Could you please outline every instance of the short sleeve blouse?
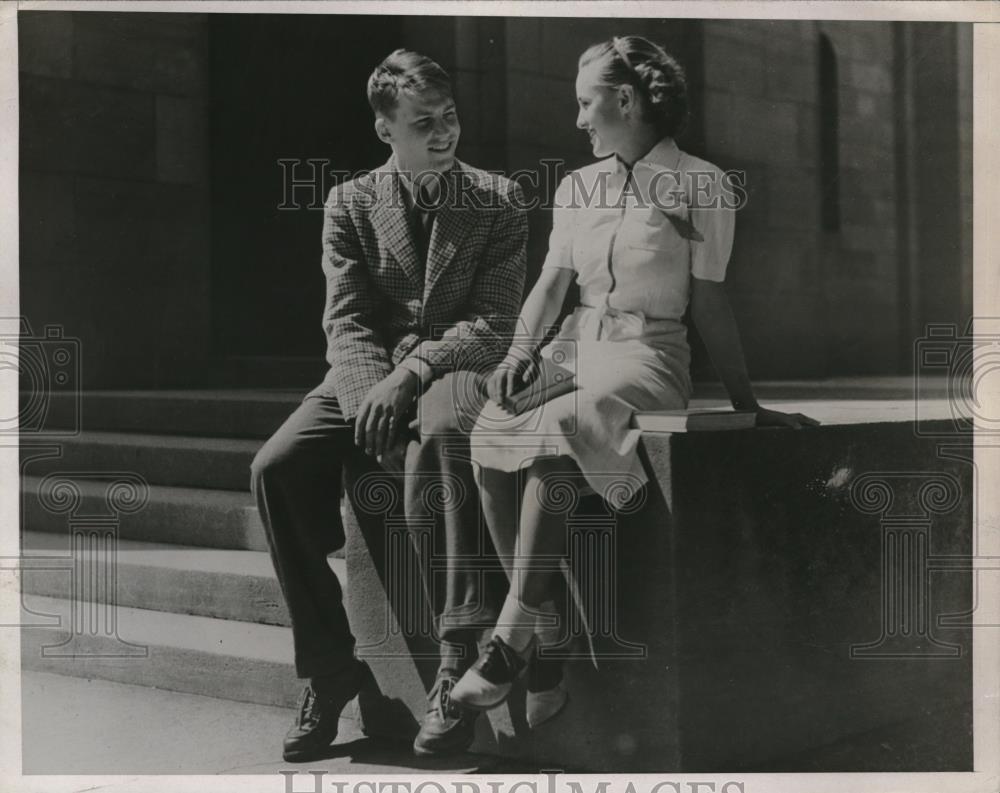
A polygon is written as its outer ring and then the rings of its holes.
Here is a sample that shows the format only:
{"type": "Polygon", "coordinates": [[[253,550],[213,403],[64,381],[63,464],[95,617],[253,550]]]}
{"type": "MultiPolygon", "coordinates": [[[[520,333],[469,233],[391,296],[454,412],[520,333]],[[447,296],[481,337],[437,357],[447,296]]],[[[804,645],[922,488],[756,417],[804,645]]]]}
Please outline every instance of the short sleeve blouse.
{"type": "Polygon", "coordinates": [[[603,302],[617,310],[638,312],[651,319],[680,319],[687,307],[691,277],[720,282],[724,280],[733,243],[735,194],[725,174],[714,165],[680,151],[669,137],[658,144],[630,170],[613,156],[567,175],[556,190],[548,254],[542,268],[564,268],[576,271],[583,305],[598,305],[603,302]]]}

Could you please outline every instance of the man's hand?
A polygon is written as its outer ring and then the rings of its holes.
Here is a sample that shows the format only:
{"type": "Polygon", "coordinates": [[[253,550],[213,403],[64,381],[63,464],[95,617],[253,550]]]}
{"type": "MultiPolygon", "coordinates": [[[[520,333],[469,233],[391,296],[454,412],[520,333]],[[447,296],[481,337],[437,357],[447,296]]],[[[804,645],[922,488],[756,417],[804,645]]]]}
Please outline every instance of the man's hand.
{"type": "Polygon", "coordinates": [[[397,368],[369,391],[359,408],[355,421],[355,444],[359,447],[363,447],[368,455],[379,457],[394,446],[407,412],[416,397],[419,383],[418,375],[404,368],[397,368]]]}

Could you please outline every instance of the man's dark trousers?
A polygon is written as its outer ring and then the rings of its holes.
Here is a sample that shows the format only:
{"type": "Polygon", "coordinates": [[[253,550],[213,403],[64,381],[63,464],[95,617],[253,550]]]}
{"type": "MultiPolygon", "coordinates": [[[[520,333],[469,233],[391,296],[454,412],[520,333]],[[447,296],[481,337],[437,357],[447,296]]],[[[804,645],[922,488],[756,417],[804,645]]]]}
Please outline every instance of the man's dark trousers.
{"type": "MultiPolygon", "coordinates": [[[[373,467],[355,443],[353,425],[344,419],[336,399],[310,394],[262,448],[251,465],[252,488],[268,539],[273,563],[291,616],[296,673],[303,678],[334,674],[353,662],[355,641],[348,622],[339,581],[327,562],[327,554],[344,546],[345,536],[339,507],[344,466],[373,467]]],[[[494,555],[483,525],[469,455],[468,433],[485,399],[477,374],[459,371],[436,380],[419,400],[419,440],[411,440],[407,450],[403,494],[407,519],[427,518],[431,514],[420,483],[447,481],[459,483],[461,497],[435,511],[432,548],[447,556],[445,575],[432,575],[429,585],[438,637],[442,642],[442,666],[462,668],[468,661],[457,659],[460,654],[468,655],[478,629],[494,624],[498,614],[497,591],[487,592],[483,582],[492,579],[462,560],[494,555]]],[[[358,521],[379,520],[356,509],[358,521]]],[[[365,532],[381,530],[379,526],[365,527],[365,532]]]]}

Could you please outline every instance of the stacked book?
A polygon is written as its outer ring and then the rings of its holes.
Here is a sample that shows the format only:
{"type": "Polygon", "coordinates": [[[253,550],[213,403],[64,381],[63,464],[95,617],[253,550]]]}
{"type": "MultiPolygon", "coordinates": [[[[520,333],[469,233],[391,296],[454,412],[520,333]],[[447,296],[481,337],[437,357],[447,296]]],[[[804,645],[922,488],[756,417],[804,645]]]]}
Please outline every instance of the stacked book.
{"type": "Polygon", "coordinates": [[[632,418],[631,427],[647,432],[658,432],[669,433],[684,432],[737,430],[755,427],[755,413],[751,411],[736,411],[721,408],[719,409],[643,411],[634,413],[632,418]]]}

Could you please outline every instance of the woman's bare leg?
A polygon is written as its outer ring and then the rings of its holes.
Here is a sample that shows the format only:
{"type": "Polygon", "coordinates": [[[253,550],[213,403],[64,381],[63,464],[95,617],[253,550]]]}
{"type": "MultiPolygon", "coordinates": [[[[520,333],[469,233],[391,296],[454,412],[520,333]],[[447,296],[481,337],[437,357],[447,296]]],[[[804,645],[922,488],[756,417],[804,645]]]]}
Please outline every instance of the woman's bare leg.
{"type": "Polygon", "coordinates": [[[512,578],[519,517],[519,505],[521,498],[521,492],[518,486],[518,473],[483,467],[480,471],[480,499],[483,512],[492,541],[508,579],[512,578]]]}
{"type": "Polygon", "coordinates": [[[569,478],[577,469],[576,465],[569,457],[562,456],[537,459],[528,470],[525,495],[522,501],[516,553],[519,564],[516,586],[518,600],[530,606],[536,606],[551,597],[553,578],[557,570],[554,562],[566,553],[566,513],[557,508],[567,487],[576,487],[569,478]]]}

